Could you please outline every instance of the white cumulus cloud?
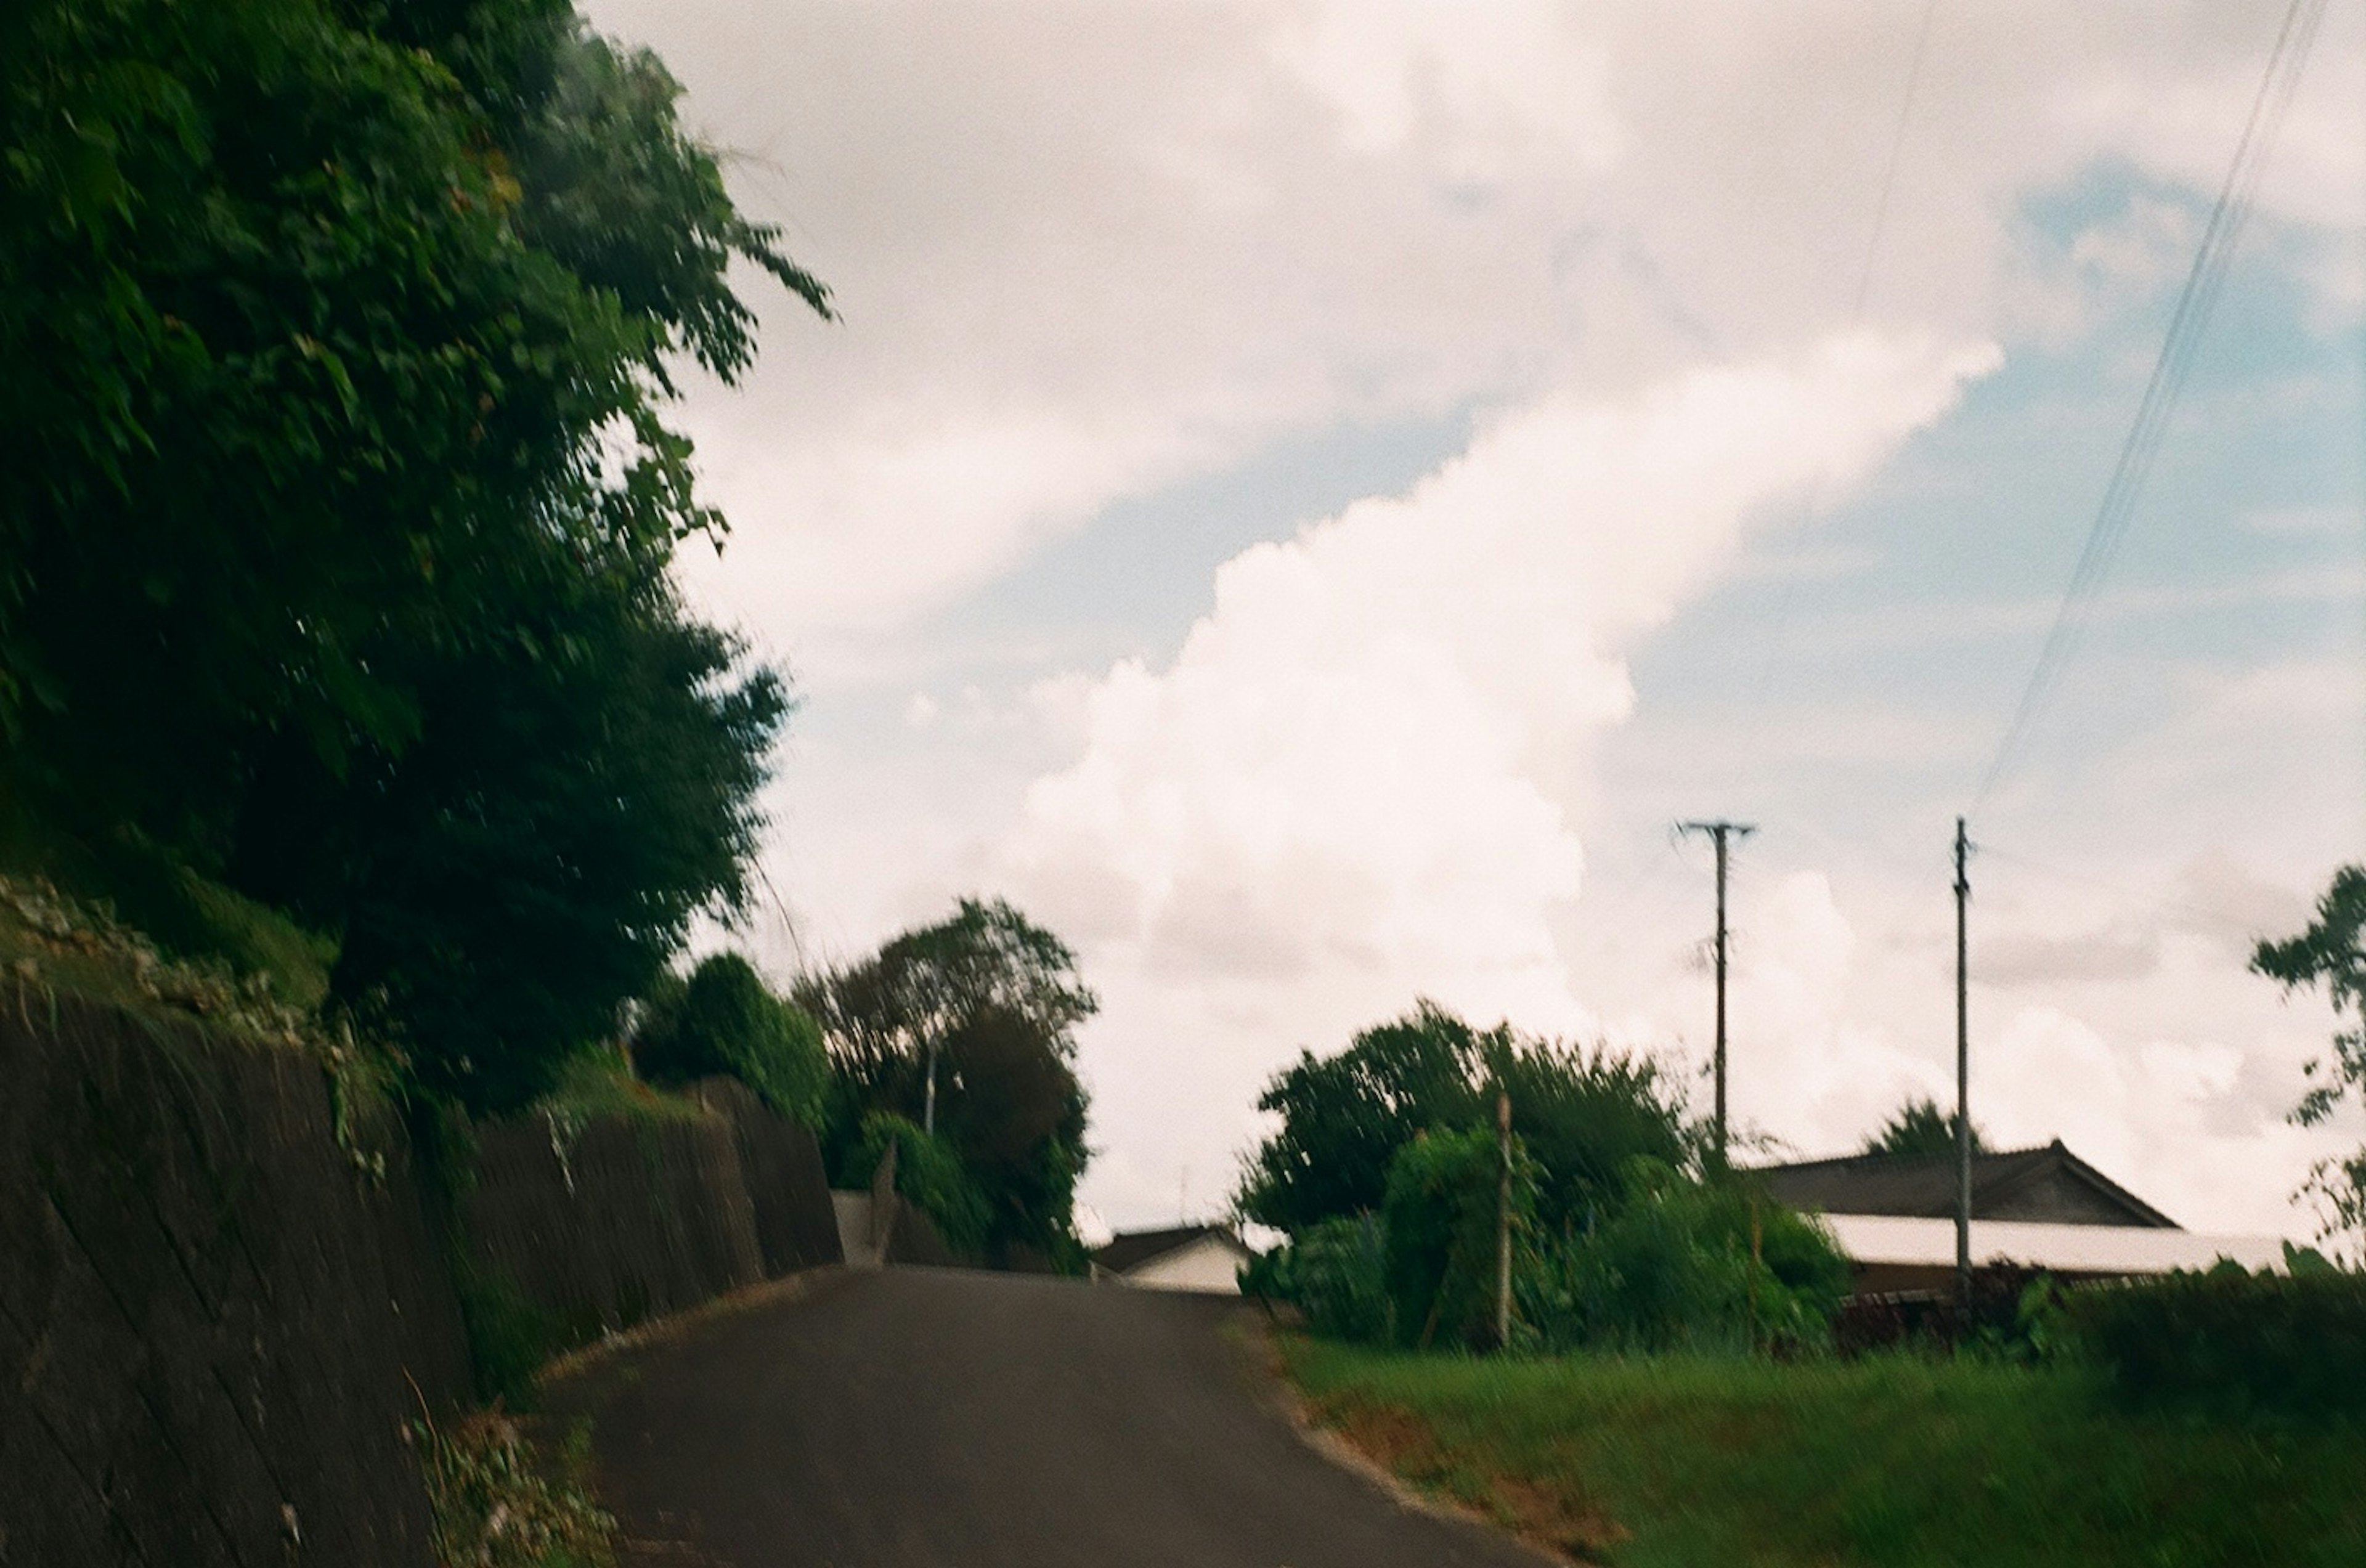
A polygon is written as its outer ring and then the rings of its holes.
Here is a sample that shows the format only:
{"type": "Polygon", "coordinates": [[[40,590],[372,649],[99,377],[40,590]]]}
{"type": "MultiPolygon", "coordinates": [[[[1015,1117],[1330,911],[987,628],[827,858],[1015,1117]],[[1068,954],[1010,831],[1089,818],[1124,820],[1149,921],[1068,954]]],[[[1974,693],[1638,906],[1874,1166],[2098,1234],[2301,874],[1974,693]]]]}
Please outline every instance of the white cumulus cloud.
{"type": "MultiPolygon", "coordinates": [[[[1030,905],[1082,942],[1098,975],[1128,974],[1121,987],[1225,997],[1229,1019],[1182,1025],[1199,1043],[1169,1049],[1141,1036],[1178,1028],[1172,1005],[1110,1019],[1092,1034],[1088,1059],[1101,1086],[1205,1077],[1212,1066],[1250,1083],[1292,1049],[1429,995],[1485,1019],[1509,1015],[1531,1029],[1588,1026],[1552,932],[1553,912],[1580,895],[1584,861],[1569,809],[1588,737],[1629,711],[1626,650],[1728,558],[1752,519],[1802,486],[1844,483],[1954,401],[1963,382],[1996,363],[1990,347],[1859,334],[1831,340],[1790,360],[1695,371],[1620,404],[1555,399],[1493,421],[1456,458],[1399,497],[1367,499],[1287,542],[1253,547],[1218,571],[1214,604],[1165,670],[1123,661],[1087,694],[1082,755],[1035,784],[1001,857],[1030,905]]],[[[1238,1095],[1231,1120],[1246,1133],[1248,1094],[1238,1095]]]]}

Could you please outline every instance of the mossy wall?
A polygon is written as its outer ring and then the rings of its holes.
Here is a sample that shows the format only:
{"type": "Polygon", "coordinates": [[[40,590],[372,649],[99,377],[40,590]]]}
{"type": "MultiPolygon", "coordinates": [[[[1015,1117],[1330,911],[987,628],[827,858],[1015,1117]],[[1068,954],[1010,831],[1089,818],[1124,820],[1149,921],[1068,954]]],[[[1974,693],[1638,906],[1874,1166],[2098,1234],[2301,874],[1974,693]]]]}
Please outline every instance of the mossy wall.
{"type": "Polygon", "coordinates": [[[488,1379],[554,1348],[796,1267],[837,1259],[836,1230],[811,1135],[724,1089],[705,1116],[662,1122],[598,1120],[558,1140],[541,1118],[479,1129],[461,1179],[433,1179],[387,1114],[339,1115],[326,1073],[308,1055],[214,1039],[197,1028],[0,982],[0,1565],[174,1564],[175,1568],[430,1565],[426,1506],[404,1424],[472,1404],[488,1379]],[[523,1325],[508,1344],[471,1344],[470,1331],[523,1325]]]}

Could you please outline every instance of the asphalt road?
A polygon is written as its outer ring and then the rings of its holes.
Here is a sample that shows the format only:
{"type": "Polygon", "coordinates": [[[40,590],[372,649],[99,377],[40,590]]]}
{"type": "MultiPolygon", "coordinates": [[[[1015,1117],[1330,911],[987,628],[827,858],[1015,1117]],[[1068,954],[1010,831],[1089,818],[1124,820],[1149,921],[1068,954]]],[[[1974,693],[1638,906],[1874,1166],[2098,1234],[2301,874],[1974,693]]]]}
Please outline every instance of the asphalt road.
{"type": "Polygon", "coordinates": [[[601,1490],[625,1524],[635,1565],[717,1564],[729,1568],[1536,1568],[1538,1558],[1483,1529],[1408,1510],[1370,1482],[1318,1455],[1292,1430],[1244,1347],[1222,1327],[1241,1303],[1014,1276],[910,1269],[829,1279],[805,1299],[707,1322],[672,1342],[629,1352],[556,1391],[558,1413],[592,1413],[601,1490]]]}

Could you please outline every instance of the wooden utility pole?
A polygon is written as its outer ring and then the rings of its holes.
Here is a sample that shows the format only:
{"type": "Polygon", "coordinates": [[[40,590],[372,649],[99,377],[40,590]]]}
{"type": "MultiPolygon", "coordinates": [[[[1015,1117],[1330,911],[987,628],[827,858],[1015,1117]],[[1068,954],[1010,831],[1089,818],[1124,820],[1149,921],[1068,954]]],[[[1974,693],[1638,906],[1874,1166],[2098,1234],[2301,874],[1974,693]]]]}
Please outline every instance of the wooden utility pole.
{"type": "Polygon", "coordinates": [[[1971,1215],[1971,1124],[1968,1113],[1968,1040],[1966,914],[1969,887],[1966,874],[1967,845],[1965,818],[1957,817],[1954,850],[1956,919],[1955,971],[1957,1090],[1956,1117],[1956,1269],[1959,1303],[1967,1313],[1971,1305],[1972,1272],[1970,1232],[1971,1215]]]}
{"type": "Polygon", "coordinates": [[[1721,1167],[1726,1163],[1728,1145],[1727,1071],[1727,988],[1728,953],[1727,888],[1729,860],[1729,840],[1743,838],[1756,830],[1754,825],[1720,820],[1680,822],[1679,832],[1707,834],[1714,842],[1716,860],[1715,990],[1716,994],[1714,1073],[1715,1085],[1714,1134],[1717,1160],[1721,1167]]]}
{"type": "Polygon", "coordinates": [[[938,1050],[936,1041],[932,1038],[929,1044],[926,1067],[923,1132],[933,1136],[936,1099],[936,1086],[938,1050]]]}
{"type": "Polygon", "coordinates": [[[1499,1350],[1508,1346],[1511,1289],[1511,1264],[1510,1210],[1512,1178],[1511,1107],[1507,1090],[1499,1086],[1496,1105],[1499,1143],[1500,1184],[1494,1344],[1499,1350]]]}

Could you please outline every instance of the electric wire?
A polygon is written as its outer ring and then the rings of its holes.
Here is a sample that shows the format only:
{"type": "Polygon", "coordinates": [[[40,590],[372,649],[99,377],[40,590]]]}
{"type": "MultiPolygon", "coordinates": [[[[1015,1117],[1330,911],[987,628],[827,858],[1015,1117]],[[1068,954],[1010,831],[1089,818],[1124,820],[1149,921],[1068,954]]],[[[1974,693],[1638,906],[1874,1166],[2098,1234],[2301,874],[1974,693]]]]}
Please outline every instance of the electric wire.
{"type": "Polygon", "coordinates": [[[1981,815],[2060,673],[2074,655],[2086,616],[2126,536],[2136,506],[2231,262],[2283,116],[2291,101],[2325,10],[2326,0],[2291,0],[2227,171],[2197,248],[2159,352],[2074,570],[2037,657],[1975,796],[1971,815],[1981,815]]]}
{"type": "Polygon", "coordinates": [[[1999,849],[1991,844],[1981,844],[1981,852],[2000,863],[2058,881],[2080,886],[2231,932],[2240,931],[2246,938],[2254,938],[2259,934],[2248,922],[2221,910],[2213,910],[2200,905],[2139,891],[2124,884],[2039,862],[2016,852],[1999,849]]]}

